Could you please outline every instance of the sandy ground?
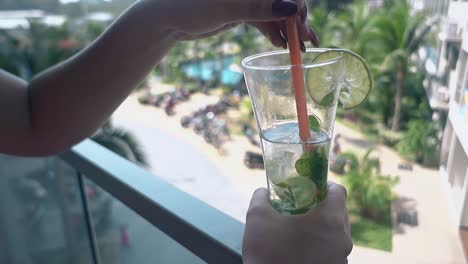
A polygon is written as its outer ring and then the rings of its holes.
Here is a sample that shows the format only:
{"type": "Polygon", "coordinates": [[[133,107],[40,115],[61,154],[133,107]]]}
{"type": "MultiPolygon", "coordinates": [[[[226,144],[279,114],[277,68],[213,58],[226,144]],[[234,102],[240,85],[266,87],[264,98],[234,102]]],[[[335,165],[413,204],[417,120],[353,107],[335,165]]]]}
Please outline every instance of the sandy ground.
{"type": "MultiPolygon", "coordinates": [[[[413,171],[406,171],[398,168],[398,164],[404,162],[394,151],[384,146],[375,146],[374,154],[381,159],[381,169],[384,174],[400,177],[400,181],[395,190],[399,197],[394,205],[394,210],[414,210],[418,211],[419,225],[415,227],[394,223],[393,252],[387,252],[359,247],[355,247],[349,259],[350,263],[407,263],[436,264],[460,264],[465,262],[456,226],[449,212],[447,195],[444,191],[441,178],[437,170],[424,168],[412,163],[413,171]]],[[[163,110],[149,106],[143,106],[138,103],[136,95],[130,96],[114,114],[114,122],[118,124],[127,121],[145,124],[155,129],[172,135],[188,143],[202,154],[207,156],[216,166],[222,170],[224,180],[234,188],[234,193],[238,200],[235,205],[236,210],[232,210],[232,200],[224,203],[218,203],[208,196],[204,197],[202,192],[182,186],[176,186],[203,200],[209,204],[227,213],[241,221],[245,221],[244,217],[251,195],[255,189],[266,185],[264,170],[249,170],[243,163],[244,154],[246,150],[260,151],[260,149],[251,145],[245,137],[233,135],[232,140],[224,144],[224,155],[220,155],[218,151],[189,129],[185,129],[180,126],[179,121],[182,116],[196,110],[205,105],[217,102],[218,97],[195,94],[188,102],[177,105],[175,116],[169,117],[165,115],[163,110]]],[[[360,134],[338,123],[335,127],[335,133],[339,133],[343,136],[340,142],[344,151],[349,150],[360,153],[364,153],[366,149],[373,145],[360,134]]],[[[333,175],[329,177],[339,182],[340,179],[333,175]]],[[[216,190],[222,193],[224,190],[216,190]]]]}

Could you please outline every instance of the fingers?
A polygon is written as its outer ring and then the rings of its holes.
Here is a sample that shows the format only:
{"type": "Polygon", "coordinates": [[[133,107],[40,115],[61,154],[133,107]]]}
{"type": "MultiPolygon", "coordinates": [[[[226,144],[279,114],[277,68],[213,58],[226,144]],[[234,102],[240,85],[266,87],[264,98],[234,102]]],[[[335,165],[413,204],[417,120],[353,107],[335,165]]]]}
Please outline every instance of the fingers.
{"type": "Polygon", "coordinates": [[[312,28],[309,24],[308,15],[308,8],[306,4],[303,4],[297,16],[297,21],[299,37],[302,43],[301,45],[301,49],[304,53],[305,51],[305,46],[304,42],[310,42],[313,46],[318,47],[319,44],[318,39],[316,34],[312,28]]]}
{"type": "Polygon", "coordinates": [[[303,20],[303,16],[298,16],[297,19],[298,31],[300,39],[303,42],[310,42],[313,46],[318,47],[319,44],[317,36],[315,32],[314,32],[307,19],[303,20]]]}
{"type": "Polygon", "coordinates": [[[347,258],[351,252],[353,248],[353,244],[350,233],[350,224],[348,215],[347,204],[346,206],[347,198],[347,192],[345,188],[341,185],[328,181],[328,191],[327,196],[323,202],[325,204],[323,208],[329,211],[327,211],[331,217],[328,221],[337,220],[336,224],[339,225],[335,227],[339,227],[342,226],[344,233],[344,235],[340,242],[342,247],[340,259],[344,261],[343,263],[347,263],[347,258]]]}
{"type": "Polygon", "coordinates": [[[283,36],[281,34],[280,26],[280,22],[271,22],[267,23],[261,22],[253,22],[255,23],[251,23],[251,25],[255,26],[260,32],[268,38],[273,45],[277,47],[281,47],[285,49],[287,48],[287,43],[283,36]]]}
{"type": "Polygon", "coordinates": [[[286,25],[284,19],[289,16],[297,14],[297,23],[299,36],[301,43],[300,47],[302,52],[306,52],[306,47],[305,42],[310,42],[313,46],[318,47],[319,43],[316,33],[309,24],[308,18],[308,9],[304,0],[244,0],[248,6],[241,10],[246,13],[242,15],[243,19],[248,21],[260,30],[264,35],[268,37],[274,46],[286,48],[287,46],[287,34],[286,25]],[[270,12],[268,10],[268,5],[271,4],[270,12]]]}
{"type": "Polygon", "coordinates": [[[346,203],[347,197],[346,191],[344,187],[330,181],[329,180],[326,198],[319,204],[317,205],[316,210],[311,210],[312,213],[320,214],[321,211],[324,210],[329,213],[332,212],[337,215],[343,216],[346,212],[346,203]]]}
{"type": "Polygon", "coordinates": [[[249,22],[268,22],[280,20],[296,14],[299,9],[299,5],[293,0],[238,0],[234,1],[230,0],[225,0],[223,4],[223,20],[226,20],[234,22],[248,21],[249,22]]]}
{"type": "Polygon", "coordinates": [[[347,196],[347,192],[345,188],[343,186],[330,181],[328,181],[328,191],[326,200],[329,200],[340,203],[344,205],[346,205],[347,196]]]}
{"type": "Polygon", "coordinates": [[[258,188],[254,193],[251,200],[248,211],[247,212],[247,219],[248,219],[252,216],[258,216],[271,217],[278,216],[279,214],[272,206],[271,204],[270,195],[269,191],[265,188],[258,188]]]}
{"type": "MultiPolygon", "coordinates": [[[[310,42],[313,46],[317,47],[319,46],[319,42],[316,34],[312,28],[312,27],[308,25],[307,14],[306,16],[300,15],[297,17],[297,21],[299,37],[301,41],[301,51],[304,52],[306,48],[304,43],[306,42],[310,42]]],[[[280,23],[280,30],[285,39],[287,39],[287,29],[286,25],[287,24],[282,21],[280,23]]]]}
{"type": "Polygon", "coordinates": [[[265,188],[258,188],[254,193],[251,199],[250,206],[249,204],[249,209],[252,208],[264,207],[265,205],[270,206],[270,204],[269,191],[265,188]]]}
{"type": "Polygon", "coordinates": [[[307,5],[304,5],[300,10],[299,12],[300,22],[302,24],[306,23],[308,14],[308,10],[307,5]]]}
{"type": "Polygon", "coordinates": [[[314,30],[311,27],[310,30],[310,36],[312,43],[315,47],[318,47],[320,44],[318,37],[314,30]]]}

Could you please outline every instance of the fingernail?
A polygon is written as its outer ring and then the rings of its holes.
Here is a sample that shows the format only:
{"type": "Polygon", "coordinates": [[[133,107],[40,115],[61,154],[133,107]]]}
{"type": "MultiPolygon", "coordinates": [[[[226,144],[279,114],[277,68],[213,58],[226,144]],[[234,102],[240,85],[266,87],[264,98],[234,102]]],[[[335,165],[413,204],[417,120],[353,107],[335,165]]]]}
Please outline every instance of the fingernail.
{"type": "Polygon", "coordinates": [[[291,16],[297,13],[298,7],[296,3],[292,1],[286,0],[277,0],[273,2],[272,7],[272,12],[273,16],[280,17],[284,17],[291,16]]]}

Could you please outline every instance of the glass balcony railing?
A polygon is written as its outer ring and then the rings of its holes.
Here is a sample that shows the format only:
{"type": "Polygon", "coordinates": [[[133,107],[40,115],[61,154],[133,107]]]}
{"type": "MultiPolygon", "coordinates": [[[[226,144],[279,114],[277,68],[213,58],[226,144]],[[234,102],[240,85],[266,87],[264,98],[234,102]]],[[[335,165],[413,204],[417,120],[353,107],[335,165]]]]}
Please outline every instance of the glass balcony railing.
{"type": "Polygon", "coordinates": [[[57,157],[31,159],[6,156],[0,156],[0,208],[3,212],[0,216],[0,232],[5,235],[0,236],[0,263],[23,264],[36,263],[41,264],[70,263],[74,264],[127,263],[241,263],[241,244],[244,227],[242,223],[209,206],[201,201],[177,189],[164,181],[91,141],[87,140],[57,157]]]}

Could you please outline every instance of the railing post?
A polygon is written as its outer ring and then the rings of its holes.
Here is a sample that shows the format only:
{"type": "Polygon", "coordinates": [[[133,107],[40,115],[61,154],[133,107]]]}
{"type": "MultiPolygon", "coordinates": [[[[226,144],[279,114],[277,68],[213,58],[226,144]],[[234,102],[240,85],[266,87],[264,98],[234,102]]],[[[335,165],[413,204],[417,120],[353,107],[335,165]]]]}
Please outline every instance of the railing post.
{"type": "Polygon", "coordinates": [[[91,253],[94,264],[101,264],[99,250],[97,243],[93,222],[93,220],[89,208],[88,201],[86,196],[84,178],[81,172],[77,171],[77,176],[79,191],[83,206],[83,214],[85,222],[87,232],[89,237],[91,253]]]}

